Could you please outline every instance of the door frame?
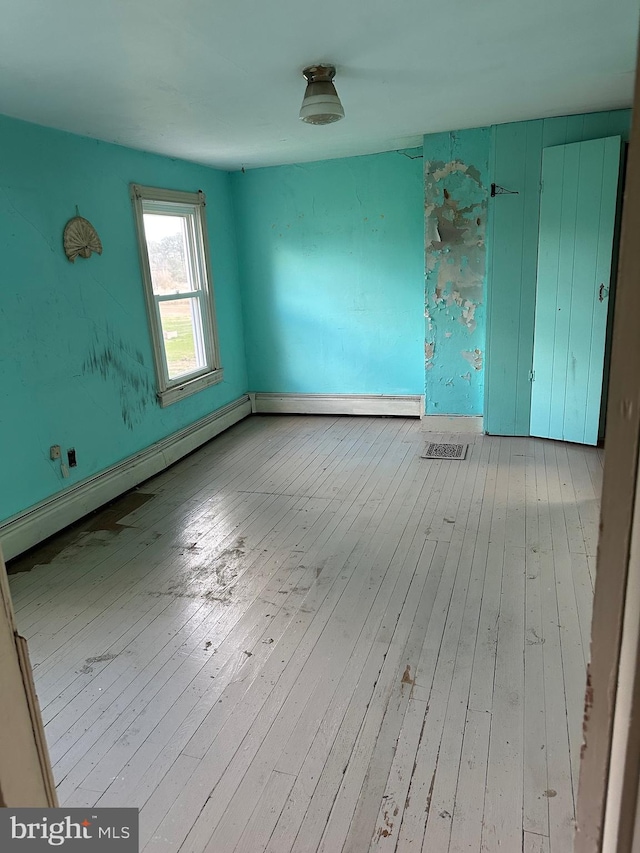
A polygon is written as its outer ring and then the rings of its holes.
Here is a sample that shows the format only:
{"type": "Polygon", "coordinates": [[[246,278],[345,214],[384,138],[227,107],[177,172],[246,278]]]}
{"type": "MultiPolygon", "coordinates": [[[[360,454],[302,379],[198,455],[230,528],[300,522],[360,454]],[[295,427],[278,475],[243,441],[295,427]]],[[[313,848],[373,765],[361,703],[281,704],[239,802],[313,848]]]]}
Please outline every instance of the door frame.
{"type": "Polygon", "coordinates": [[[18,634],[5,566],[0,550],[0,718],[2,722],[0,726],[0,807],[56,807],[58,803],[41,716],[25,639],[18,634]]]}
{"type": "Polygon", "coordinates": [[[640,68],[637,67],[631,137],[624,192],[620,252],[614,313],[601,517],[591,637],[591,660],[588,669],[583,727],[584,736],[577,806],[577,827],[574,850],[579,853],[630,853],[634,846],[640,760],[640,601],[633,595],[640,580],[640,483],[638,477],[638,454],[640,443],[640,335],[636,324],[640,313],[640,182],[640,68]]]}

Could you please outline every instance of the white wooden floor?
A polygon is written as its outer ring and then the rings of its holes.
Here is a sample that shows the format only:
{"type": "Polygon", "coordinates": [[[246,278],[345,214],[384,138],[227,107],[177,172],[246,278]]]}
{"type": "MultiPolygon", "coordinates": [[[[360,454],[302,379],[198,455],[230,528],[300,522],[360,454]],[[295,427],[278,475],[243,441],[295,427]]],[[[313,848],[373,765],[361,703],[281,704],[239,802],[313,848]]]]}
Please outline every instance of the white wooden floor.
{"type": "Polygon", "coordinates": [[[597,450],[534,439],[473,437],[467,461],[426,461],[419,456],[427,437],[416,420],[256,415],[142,487],[154,497],[121,521],[129,527],[81,532],[50,563],[11,577],[19,625],[29,642],[60,799],[64,805],[135,805],[141,809],[141,848],[148,853],[252,853],[389,851],[570,853],[598,523],[601,457],[597,450]]]}

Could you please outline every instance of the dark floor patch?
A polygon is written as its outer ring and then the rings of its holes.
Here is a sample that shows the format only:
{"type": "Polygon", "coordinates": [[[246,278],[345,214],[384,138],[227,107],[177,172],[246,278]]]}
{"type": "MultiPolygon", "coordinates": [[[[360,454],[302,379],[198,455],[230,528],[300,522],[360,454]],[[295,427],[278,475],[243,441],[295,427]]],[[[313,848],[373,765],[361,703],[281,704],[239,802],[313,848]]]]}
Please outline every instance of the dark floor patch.
{"type": "Polygon", "coordinates": [[[197,562],[193,565],[189,565],[170,583],[161,590],[150,592],[152,596],[170,595],[175,598],[204,599],[211,602],[220,602],[226,604],[231,602],[236,580],[242,567],[242,559],[245,555],[244,545],[246,540],[240,536],[232,547],[222,550],[213,559],[209,558],[204,563],[197,562]]]}
{"type": "Polygon", "coordinates": [[[401,681],[404,683],[414,685],[414,680],[411,676],[411,672],[410,665],[407,665],[403,674],[401,681]]]}
{"type": "Polygon", "coordinates": [[[10,561],[7,565],[7,574],[16,574],[30,571],[37,566],[49,564],[69,546],[74,545],[81,547],[92,545],[102,546],[110,543],[106,539],[87,537],[88,533],[99,531],[118,533],[128,526],[119,521],[145,504],[156,495],[134,489],[104,506],[10,561]]]}
{"type": "Polygon", "coordinates": [[[86,664],[91,664],[109,661],[113,660],[119,655],[116,653],[107,653],[86,659],[86,664]]]}
{"type": "Polygon", "coordinates": [[[77,539],[79,532],[75,525],[53,536],[17,557],[8,562],[6,567],[8,575],[31,571],[35,566],[49,564],[63,551],[77,539]]]}
{"type": "Polygon", "coordinates": [[[86,530],[94,531],[99,530],[108,530],[119,533],[123,528],[131,525],[122,524],[121,520],[144,505],[156,496],[151,493],[134,490],[118,498],[91,516],[86,521],[86,530]]]}
{"type": "Polygon", "coordinates": [[[78,672],[84,674],[89,674],[93,673],[93,664],[111,661],[115,659],[118,655],[117,653],[106,653],[98,656],[87,658],[84,664],[78,672]]]}

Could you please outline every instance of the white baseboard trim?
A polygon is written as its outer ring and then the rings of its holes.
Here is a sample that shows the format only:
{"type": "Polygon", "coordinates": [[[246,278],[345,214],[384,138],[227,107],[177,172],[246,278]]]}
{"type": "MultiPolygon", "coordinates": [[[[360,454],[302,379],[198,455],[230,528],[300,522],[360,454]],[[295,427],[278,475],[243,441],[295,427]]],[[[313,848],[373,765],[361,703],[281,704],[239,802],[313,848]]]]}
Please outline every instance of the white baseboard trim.
{"type": "Polygon", "coordinates": [[[330,414],[384,416],[420,417],[424,409],[424,397],[417,395],[379,395],[264,393],[257,392],[249,395],[253,401],[253,411],[258,414],[269,413],[304,414],[330,414]]]}
{"type": "Polygon", "coordinates": [[[423,430],[431,432],[444,433],[468,433],[481,434],[483,431],[483,416],[461,416],[439,415],[423,415],[421,419],[423,430]]]}
{"type": "Polygon", "coordinates": [[[239,421],[251,414],[251,405],[247,394],[242,397],[178,432],[173,434],[98,474],[84,480],[0,524],[0,544],[6,560],[19,554],[158,473],[239,421]]]}

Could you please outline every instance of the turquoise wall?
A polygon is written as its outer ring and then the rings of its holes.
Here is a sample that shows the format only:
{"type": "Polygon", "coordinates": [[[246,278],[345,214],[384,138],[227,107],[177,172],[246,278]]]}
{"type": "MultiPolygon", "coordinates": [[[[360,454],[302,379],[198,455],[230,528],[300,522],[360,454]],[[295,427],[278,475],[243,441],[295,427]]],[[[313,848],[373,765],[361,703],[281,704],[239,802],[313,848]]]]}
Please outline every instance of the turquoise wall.
{"type": "Polygon", "coordinates": [[[424,136],[425,214],[425,394],[427,414],[481,415],[483,411],[484,383],[486,258],[486,235],[491,134],[489,127],[424,136]]]}
{"type": "Polygon", "coordinates": [[[543,147],[618,134],[628,139],[630,112],[624,110],[425,136],[422,149],[229,174],[0,117],[0,241],[4,266],[0,311],[1,368],[0,433],[6,449],[3,481],[11,486],[0,491],[0,519],[7,518],[173,433],[250,390],[309,393],[426,394],[428,414],[481,414],[486,384],[485,427],[491,433],[528,435],[541,160],[543,147]],[[162,410],[156,402],[154,372],[128,187],[131,182],[206,193],[224,382],[162,410]],[[61,246],[62,229],[77,209],[95,224],[104,244],[104,255],[68,263],[61,246]],[[51,443],[77,449],[78,465],[65,480],[47,454],[51,443]],[[487,199],[491,180],[519,194],[487,199]]]}
{"type": "Polygon", "coordinates": [[[3,268],[0,308],[1,383],[0,390],[0,434],[4,451],[0,512],[3,519],[115,463],[217,409],[248,391],[237,268],[237,257],[229,175],[192,164],[146,154],[0,117],[0,252],[3,268]],[[156,401],[154,368],[138,259],[134,222],[128,188],[131,182],[182,190],[203,190],[207,195],[207,210],[224,382],[161,410],[156,401]],[[103,255],[70,263],[62,251],[62,233],[66,221],[77,213],[76,208],[95,225],[104,245],[103,255]],[[67,480],[61,477],[59,464],[49,461],[49,446],[54,444],[77,449],[78,465],[67,480]]]}
{"type": "Polygon", "coordinates": [[[492,130],[491,180],[508,189],[517,191],[517,195],[501,195],[491,200],[489,232],[489,299],[486,370],[485,430],[491,434],[529,435],[531,388],[529,374],[532,368],[542,150],[546,147],[615,135],[628,139],[630,126],[630,110],[619,110],[495,126],[492,130]]]}
{"type": "Polygon", "coordinates": [[[389,394],[422,394],[424,381],[423,346],[423,185],[420,149],[299,165],[260,169],[233,175],[239,239],[249,383],[253,391],[270,392],[389,394]]]}

